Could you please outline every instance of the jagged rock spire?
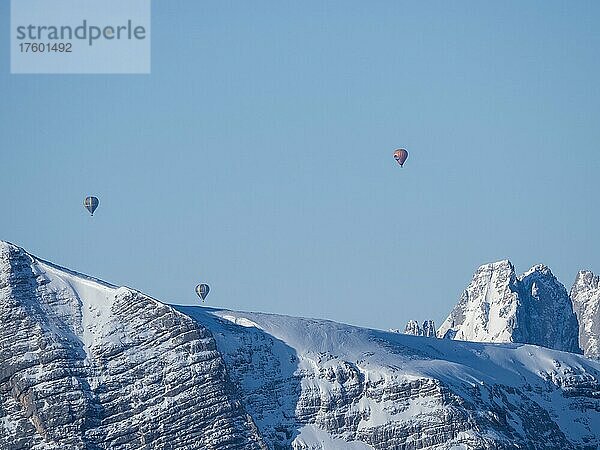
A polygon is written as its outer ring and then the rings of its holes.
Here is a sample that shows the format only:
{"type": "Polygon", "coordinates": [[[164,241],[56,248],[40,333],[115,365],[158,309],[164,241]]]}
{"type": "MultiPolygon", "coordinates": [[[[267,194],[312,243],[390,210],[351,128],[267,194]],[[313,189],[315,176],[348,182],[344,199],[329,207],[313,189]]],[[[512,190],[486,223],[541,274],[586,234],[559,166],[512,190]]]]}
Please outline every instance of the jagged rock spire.
{"type": "Polygon", "coordinates": [[[430,320],[425,320],[421,327],[416,320],[409,320],[405,328],[404,334],[414,335],[417,336],[436,337],[436,330],[434,321],[430,320]]]}
{"type": "Polygon", "coordinates": [[[596,275],[590,271],[580,271],[571,290],[570,295],[573,304],[573,308],[577,316],[579,323],[579,344],[585,355],[592,358],[600,358],[600,276],[596,275]]]}

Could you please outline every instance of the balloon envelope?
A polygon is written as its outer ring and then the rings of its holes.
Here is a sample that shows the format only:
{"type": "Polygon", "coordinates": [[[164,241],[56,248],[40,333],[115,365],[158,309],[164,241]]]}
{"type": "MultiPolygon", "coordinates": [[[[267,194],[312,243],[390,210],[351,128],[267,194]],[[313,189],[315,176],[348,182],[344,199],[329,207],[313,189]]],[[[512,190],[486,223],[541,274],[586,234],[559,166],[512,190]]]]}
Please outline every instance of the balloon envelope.
{"type": "Polygon", "coordinates": [[[408,154],[407,150],[403,149],[399,149],[394,152],[394,157],[397,162],[402,166],[407,159],[408,158],[408,154]]]}
{"type": "Polygon", "coordinates": [[[206,284],[198,284],[195,290],[198,296],[204,301],[208,294],[210,289],[208,285],[206,284]]]}
{"type": "Polygon", "coordinates": [[[94,210],[95,211],[99,204],[99,201],[97,197],[91,196],[89,196],[85,198],[84,202],[84,206],[90,213],[93,217],[94,210]]]}

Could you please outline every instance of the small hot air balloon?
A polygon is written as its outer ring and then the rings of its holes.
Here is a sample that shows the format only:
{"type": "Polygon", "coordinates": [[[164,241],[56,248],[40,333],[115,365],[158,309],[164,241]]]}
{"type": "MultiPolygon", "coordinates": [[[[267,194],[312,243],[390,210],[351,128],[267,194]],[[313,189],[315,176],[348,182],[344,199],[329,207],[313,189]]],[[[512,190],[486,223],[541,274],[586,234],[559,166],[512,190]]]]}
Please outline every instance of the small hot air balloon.
{"type": "Polygon", "coordinates": [[[198,284],[195,289],[196,293],[200,297],[202,301],[204,301],[208,294],[210,289],[208,285],[206,284],[198,284]]]}
{"type": "Polygon", "coordinates": [[[94,212],[98,206],[99,205],[99,201],[97,197],[91,196],[89,196],[85,198],[84,202],[84,206],[90,213],[93,217],[94,212]]]}
{"type": "Polygon", "coordinates": [[[400,164],[401,168],[409,156],[407,150],[403,149],[399,149],[394,152],[394,156],[395,160],[400,164]]]}

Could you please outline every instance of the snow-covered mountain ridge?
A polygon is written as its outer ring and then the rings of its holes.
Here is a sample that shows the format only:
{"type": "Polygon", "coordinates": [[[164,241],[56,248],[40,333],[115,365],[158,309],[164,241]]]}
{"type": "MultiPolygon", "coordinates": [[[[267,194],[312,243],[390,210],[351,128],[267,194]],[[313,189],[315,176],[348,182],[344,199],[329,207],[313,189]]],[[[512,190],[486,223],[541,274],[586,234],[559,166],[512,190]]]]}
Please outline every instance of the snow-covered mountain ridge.
{"type": "Polygon", "coordinates": [[[261,449],[264,445],[228,379],[226,367],[209,330],[170,307],[129,288],[118,287],[70,271],[38,259],[12,244],[0,243],[0,450],[27,449],[261,449]]]}
{"type": "Polygon", "coordinates": [[[164,304],[129,288],[119,288],[37,259],[11,244],[0,243],[0,449],[75,449],[347,449],[595,449],[600,445],[600,362],[577,355],[531,345],[476,343],[437,339],[367,329],[321,320],[164,304]]]}

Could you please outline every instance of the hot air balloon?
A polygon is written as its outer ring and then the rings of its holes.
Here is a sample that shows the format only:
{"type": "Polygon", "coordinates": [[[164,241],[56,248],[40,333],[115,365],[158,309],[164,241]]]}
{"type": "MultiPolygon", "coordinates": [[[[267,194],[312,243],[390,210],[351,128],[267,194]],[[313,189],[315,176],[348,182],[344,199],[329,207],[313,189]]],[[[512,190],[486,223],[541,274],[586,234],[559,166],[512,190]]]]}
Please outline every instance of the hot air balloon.
{"type": "Polygon", "coordinates": [[[97,197],[91,196],[89,196],[85,198],[84,202],[84,206],[90,213],[93,217],[94,212],[98,206],[99,205],[99,201],[97,197]]]}
{"type": "Polygon", "coordinates": [[[196,292],[199,297],[204,301],[208,294],[210,289],[208,285],[206,284],[198,284],[195,289],[196,292]]]}
{"type": "Polygon", "coordinates": [[[403,149],[399,149],[394,152],[394,156],[395,160],[400,164],[401,168],[409,156],[407,150],[403,149]]]}

